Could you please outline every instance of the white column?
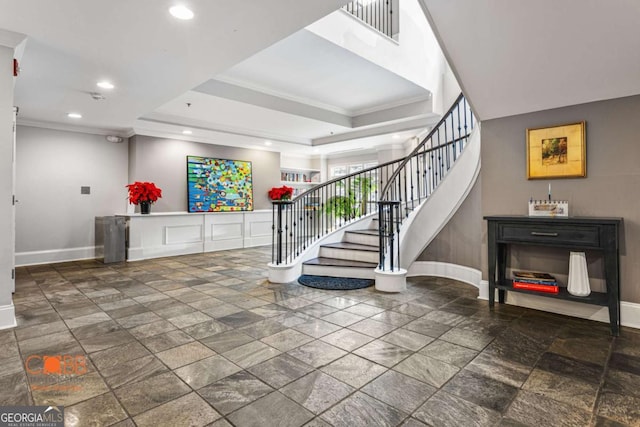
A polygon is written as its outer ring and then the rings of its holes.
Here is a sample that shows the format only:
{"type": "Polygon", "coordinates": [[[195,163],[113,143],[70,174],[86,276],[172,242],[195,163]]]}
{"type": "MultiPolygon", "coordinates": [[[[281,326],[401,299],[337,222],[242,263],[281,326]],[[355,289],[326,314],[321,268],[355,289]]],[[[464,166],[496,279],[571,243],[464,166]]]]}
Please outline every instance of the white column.
{"type": "Polygon", "coordinates": [[[0,329],[8,328],[15,326],[15,312],[12,299],[13,280],[12,271],[14,264],[15,248],[11,237],[15,229],[15,223],[13,203],[13,182],[14,178],[13,167],[13,127],[14,85],[13,68],[14,48],[0,45],[0,329]]]}

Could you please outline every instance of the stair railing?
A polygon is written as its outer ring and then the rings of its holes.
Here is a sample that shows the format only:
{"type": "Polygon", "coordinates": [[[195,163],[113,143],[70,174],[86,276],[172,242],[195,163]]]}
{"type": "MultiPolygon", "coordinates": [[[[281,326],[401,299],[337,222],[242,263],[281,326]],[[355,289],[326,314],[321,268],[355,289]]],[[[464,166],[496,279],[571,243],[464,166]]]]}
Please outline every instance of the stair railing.
{"type": "Polygon", "coordinates": [[[289,200],[272,202],[272,265],[290,264],[315,242],[349,222],[378,213],[381,251],[380,269],[395,269],[400,265],[400,247],[399,232],[401,223],[415,207],[430,195],[463,150],[474,123],[473,115],[464,98],[461,94],[452,107],[409,156],[372,167],[348,175],[335,178],[312,188],[289,200]]]}
{"type": "Polygon", "coordinates": [[[460,94],[453,105],[417,147],[396,167],[379,194],[378,206],[380,255],[378,268],[383,271],[400,271],[400,226],[410,213],[432,194],[465,148],[475,124],[474,115],[464,96],[460,94]]]}
{"type": "Polygon", "coordinates": [[[394,26],[393,5],[393,0],[355,0],[343,6],[343,9],[378,31],[391,38],[397,30],[394,26]]]}
{"type": "Polygon", "coordinates": [[[291,200],[273,201],[272,220],[272,263],[276,265],[289,264],[313,243],[331,232],[350,222],[376,213],[379,192],[397,167],[405,159],[401,158],[327,181],[304,192],[291,200]]]}

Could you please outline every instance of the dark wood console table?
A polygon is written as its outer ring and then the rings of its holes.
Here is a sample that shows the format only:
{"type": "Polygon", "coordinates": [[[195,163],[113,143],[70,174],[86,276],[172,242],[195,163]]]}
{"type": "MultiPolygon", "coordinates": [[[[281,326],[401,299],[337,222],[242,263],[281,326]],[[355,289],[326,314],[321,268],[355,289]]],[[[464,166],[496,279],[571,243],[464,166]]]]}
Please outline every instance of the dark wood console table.
{"type": "Polygon", "coordinates": [[[494,305],[495,289],[499,290],[499,303],[505,303],[505,291],[517,292],[608,307],[611,331],[616,337],[619,333],[620,307],[619,280],[619,230],[622,224],[622,218],[609,218],[581,217],[558,218],[515,216],[485,216],[488,223],[489,303],[491,309],[494,305]],[[512,288],[512,279],[506,278],[506,270],[509,245],[532,245],[565,248],[572,250],[594,250],[602,252],[604,259],[604,269],[607,292],[593,292],[585,297],[572,296],[563,286],[558,294],[550,294],[512,288]]]}

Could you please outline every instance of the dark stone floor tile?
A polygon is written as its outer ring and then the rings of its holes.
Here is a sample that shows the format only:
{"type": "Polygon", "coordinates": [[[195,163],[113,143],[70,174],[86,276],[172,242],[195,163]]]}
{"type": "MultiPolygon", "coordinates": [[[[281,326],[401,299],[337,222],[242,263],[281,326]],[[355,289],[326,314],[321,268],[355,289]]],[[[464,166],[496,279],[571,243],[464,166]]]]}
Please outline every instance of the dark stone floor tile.
{"type": "Polygon", "coordinates": [[[603,390],[614,393],[625,395],[629,395],[637,397],[640,397],[640,375],[636,375],[625,371],[620,371],[616,369],[608,369],[605,379],[603,390]]]}
{"type": "Polygon", "coordinates": [[[630,426],[628,424],[624,424],[610,419],[599,416],[595,419],[595,422],[594,427],[626,427],[630,426]]]}
{"type": "Polygon", "coordinates": [[[434,341],[422,349],[420,353],[458,367],[463,367],[477,356],[478,352],[469,348],[438,339],[439,340],[434,341]]]}
{"type": "Polygon", "coordinates": [[[634,396],[630,396],[608,392],[600,393],[598,404],[597,405],[598,409],[597,413],[601,416],[630,426],[636,427],[640,426],[640,398],[634,396]]]}
{"type": "Polygon", "coordinates": [[[274,390],[250,374],[246,371],[239,371],[239,372],[217,381],[198,390],[198,393],[216,409],[223,414],[227,414],[234,411],[239,408],[244,406],[273,391],[274,390]]]}
{"type": "Polygon", "coordinates": [[[222,323],[214,319],[199,323],[185,328],[182,330],[194,338],[200,340],[224,332],[232,330],[233,328],[222,323]]]}
{"type": "Polygon", "coordinates": [[[494,338],[493,336],[470,330],[458,328],[453,328],[442,335],[439,339],[472,349],[478,351],[482,351],[488,344],[492,342],[494,338]]]}
{"type": "Polygon", "coordinates": [[[231,331],[223,332],[200,340],[200,342],[218,353],[223,353],[254,341],[255,339],[237,330],[233,330],[231,331]]]}
{"type": "Polygon", "coordinates": [[[152,352],[157,353],[194,341],[192,337],[183,331],[179,330],[176,330],[143,339],[139,341],[152,352]]]}
{"type": "Polygon", "coordinates": [[[282,323],[275,319],[266,319],[241,328],[240,331],[256,339],[261,339],[272,335],[287,329],[282,323]]]}
{"type": "Polygon", "coordinates": [[[301,377],[314,370],[314,368],[287,354],[282,354],[273,358],[254,366],[250,367],[248,371],[269,385],[277,389],[301,377]]]}
{"type": "Polygon", "coordinates": [[[400,423],[400,422],[409,415],[365,394],[360,392],[356,392],[327,411],[320,417],[332,425],[357,426],[363,426],[383,425],[394,426],[400,423]]]}
{"type": "Polygon", "coordinates": [[[387,323],[385,323],[370,319],[365,319],[349,326],[349,330],[350,329],[363,334],[376,338],[383,336],[396,329],[396,327],[387,323]]]}
{"type": "Polygon", "coordinates": [[[175,325],[166,320],[162,320],[132,328],[129,331],[134,337],[140,340],[146,338],[164,333],[177,329],[175,325]]]}
{"type": "Polygon", "coordinates": [[[224,353],[222,355],[239,366],[245,369],[258,364],[281,354],[280,351],[259,341],[253,341],[249,343],[238,347],[224,353]]]}
{"type": "Polygon", "coordinates": [[[353,352],[355,354],[389,368],[394,366],[414,353],[410,350],[381,340],[375,340],[361,347],[353,352]]]}
{"type": "Polygon", "coordinates": [[[117,363],[112,366],[100,369],[100,372],[105,379],[106,383],[112,388],[119,387],[129,383],[144,380],[148,378],[168,371],[167,367],[162,363],[153,355],[143,357],[117,363]]]}
{"type": "Polygon", "coordinates": [[[171,369],[175,369],[188,364],[211,356],[215,354],[213,351],[199,342],[191,342],[156,354],[157,357],[171,369]]]}
{"type": "Polygon", "coordinates": [[[80,339],[80,343],[87,353],[91,353],[121,345],[131,342],[135,339],[127,330],[118,330],[100,335],[98,335],[84,339],[80,339]]]}
{"type": "Polygon", "coordinates": [[[326,365],[339,358],[347,354],[345,351],[324,342],[316,340],[314,341],[289,351],[288,354],[295,357],[303,362],[316,368],[326,365]]]}
{"type": "Polygon", "coordinates": [[[113,393],[109,392],[68,407],[64,408],[65,420],[65,425],[70,426],[108,426],[117,423],[126,419],[127,415],[113,393]]]}
{"type": "Polygon", "coordinates": [[[609,368],[611,368],[623,371],[628,372],[635,375],[640,375],[640,356],[634,356],[625,354],[617,353],[613,353],[609,362],[609,368]]]}
{"type": "Polygon", "coordinates": [[[540,369],[536,369],[531,374],[529,378],[522,388],[529,391],[546,396],[557,401],[563,402],[587,411],[592,411],[594,406],[598,390],[598,385],[584,381],[555,374],[540,369]]]}
{"type": "Polygon", "coordinates": [[[363,392],[406,413],[412,413],[430,397],[438,389],[395,371],[388,371],[362,388],[363,392]]]}
{"type": "Polygon", "coordinates": [[[17,405],[28,406],[33,404],[33,401],[31,397],[27,378],[24,372],[20,370],[21,371],[0,377],[0,401],[2,405],[17,405]]]}
{"type": "Polygon", "coordinates": [[[465,369],[469,370],[511,385],[519,388],[527,379],[529,374],[533,368],[516,362],[491,355],[483,352],[467,365],[465,369]]]}
{"type": "Polygon", "coordinates": [[[446,427],[475,426],[479,427],[490,426],[494,426],[500,419],[500,414],[495,411],[482,407],[470,402],[442,391],[439,391],[434,395],[413,414],[413,417],[431,426],[446,427]]]}
{"type": "Polygon", "coordinates": [[[315,414],[319,414],[349,395],[356,389],[320,371],[315,371],[291,383],[280,390],[284,394],[291,399],[300,404],[315,414]]]}
{"type": "Polygon", "coordinates": [[[277,391],[263,397],[239,410],[231,414],[226,417],[234,424],[249,427],[264,427],[264,420],[268,420],[271,424],[284,427],[288,427],[301,426],[314,417],[312,413],[277,391]]]}
{"type": "Polygon", "coordinates": [[[196,362],[175,370],[176,374],[191,387],[196,390],[237,372],[242,369],[221,356],[217,355],[196,362]]]}
{"type": "Polygon", "coordinates": [[[539,341],[525,334],[519,332],[515,330],[509,329],[499,336],[484,349],[483,353],[496,357],[512,361],[522,365],[533,367],[540,357],[548,347],[548,344],[539,341]]]}
{"type": "Polygon", "coordinates": [[[570,358],[552,353],[548,352],[543,355],[535,367],[550,372],[589,382],[593,384],[599,384],[602,375],[604,371],[604,367],[599,365],[570,358]]]}
{"type": "Polygon", "coordinates": [[[288,351],[314,340],[312,339],[314,338],[292,329],[286,329],[279,332],[261,339],[262,342],[283,352],[288,351]]]}
{"type": "Polygon", "coordinates": [[[399,328],[380,338],[383,341],[388,342],[415,352],[421,349],[434,340],[434,338],[411,331],[403,328],[399,328]]]}
{"type": "Polygon", "coordinates": [[[385,367],[374,363],[353,354],[349,354],[321,368],[322,371],[345,383],[357,388],[361,387],[386,371],[385,367]]]}
{"type": "Polygon", "coordinates": [[[315,338],[319,338],[342,329],[340,326],[318,319],[314,319],[312,320],[306,321],[293,326],[292,325],[293,329],[315,338]]]}
{"type": "Polygon", "coordinates": [[[125,362],[150,355],[150,352],[141,344],[137,341],[133,341],[124,345],[115,347],[91,354],[90,358],[98,369],[102,371],[108,369],[116,367],[125,362]]]}
{"type": "Polygon", "coordinates": [[[218,318],[217,320],[229,326],[234,328],[238,328],[246,326],[259,321],[264,320],[264,317],[258,315],[249,311],[243,311],[218,318]]]}
{"type": "Polygon", "coordinates": [[[409,323],[402,328],[404,328],[414,332],[434,338],[438,338],[439,337],[450,329],[451,329],[451,326],[443,324],[433,321],[422,318],[421,318],[409,323]]]}
{"type": "Polygon", "coordinates": [[[467,370],[462,370],[449,381],[442,389],[450,394],[460,397],[468,401],[501,413],[505,410],[518,391],[518,388],[475,373],[467,370]]]}
{"type": "Polygon", "coordinates": [[[585,337],[579,336],[575,337],[559,337],[555,339],[549,349],[549,351],[558,354],[574,359],[580,360],[604,366],[609,356],[612,338],[610,335],[600,335],[595,337],[585,337]],[[587,351],[584,349],[590,349],[587,351]]]}
{"type": "Polygon", "coordinates": [[[460,370],[457,367],[429,357],[419,354],[414,354],[393,368],[394,370],[436,387],[441,387],[460,370]]]}
{"type": "Polygon", "coordinates": [[[589,425],[591,417],[591,413],[577,408],[573,406],[550,399],[550,398],[527,391],[520,391],[505,413],[505,417],[532,426],[552,426],[583,427],[589,425]]]}
{"type": "Polygon", "coordinates": [[[114,390],[116,395],[123,406],[128,413],[134,416],[139,414],[159,405],[177,398],[188,393],[191,389],[171,372],[168,372],[151,377],[145,380],[127,384],[114,390]]]}
{"type": "Polygon", "coordinates": [[[156,427],[161,424],[169,426],[178,426],[182,425],[196,427],[207,425],[217,420],[222,416],[216,411],[196,393],[190,393],[139,415],[134,418],[135,422],[138,427],[156,427]]]}

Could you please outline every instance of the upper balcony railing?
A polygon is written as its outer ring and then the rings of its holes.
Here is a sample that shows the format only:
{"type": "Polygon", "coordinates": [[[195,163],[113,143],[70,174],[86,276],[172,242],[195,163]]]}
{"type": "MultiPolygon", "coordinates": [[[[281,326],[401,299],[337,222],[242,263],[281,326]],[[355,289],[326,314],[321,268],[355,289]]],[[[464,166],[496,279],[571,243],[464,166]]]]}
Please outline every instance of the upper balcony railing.
{"type": "Polygon", "coordinates": [[[396,25],[394,22],[393,0],[355,0],[342,7],[343,9],[355,16],[365,23],[392,39],[397,31],[396,25]]]}

